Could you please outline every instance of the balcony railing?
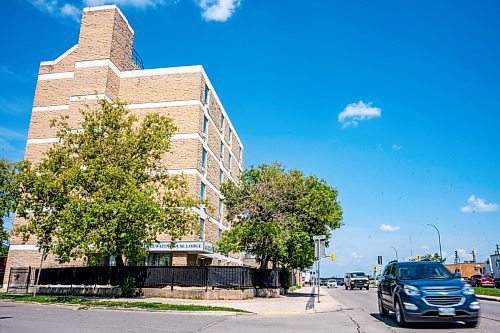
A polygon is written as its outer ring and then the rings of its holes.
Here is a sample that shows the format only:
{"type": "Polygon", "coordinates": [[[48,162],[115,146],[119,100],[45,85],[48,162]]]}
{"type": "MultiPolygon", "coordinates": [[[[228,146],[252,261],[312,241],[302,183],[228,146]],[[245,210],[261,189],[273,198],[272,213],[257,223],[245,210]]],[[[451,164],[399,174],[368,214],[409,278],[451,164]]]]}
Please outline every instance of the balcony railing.
{"type": "Polygon", "coordinates": [[[134,48],[132,51],[132,59],[141,70],[145,69],[144,68],[143,61],[139,54],[138,53],[134,48]]]}

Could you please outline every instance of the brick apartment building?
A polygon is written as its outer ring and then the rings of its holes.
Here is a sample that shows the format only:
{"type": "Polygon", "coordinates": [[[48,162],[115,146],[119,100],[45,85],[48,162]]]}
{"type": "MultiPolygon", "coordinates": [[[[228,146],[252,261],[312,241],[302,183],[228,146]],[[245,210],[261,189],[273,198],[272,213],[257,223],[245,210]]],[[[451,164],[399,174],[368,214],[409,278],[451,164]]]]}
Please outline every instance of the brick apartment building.
{"type": "MultiPolygon", "coordinates": [[[[171,174],[183,174],[187,177],[191,192],[197,197],[206,198],[215,210],[214,216],[209,216],[204,209],[198,209],[202,231],[199,235],[185,237],[172,249],[168,247],[169,235],[160,235],[158,244],[153,244],[145,264],[152,265],[242,264],[240,258],[227,257],[213,252],[213,247],[223,231],[231,227],[224,218],[220,189],[221,182],[235,181],[242,170],[243,162],[243,145],[202,66],[191,66],[144,69],[133,48],[134,32],[118,6],[85,7],[82,17],[78,44],[70,48],[55,60],[41,62],[35,94],[25,154],[26,159],[36,164],[53,143],[57,142],[56,130],[49,126],[50,120],[63,115],[68,115],[71,126],[77,129],[82,119],[78,110],[85,105],[97,105],[97,98],[118,99],[128,103],[127,108],[140,118],[148,113],[158,113],[172,118],[179,131],[172,137],[171,150],[164,159],[164,164],[171,174]]],[[[23,245],[20,238],[12,236],[6,271],[11,267],[38,266],[41,257],[34,238],[23,245]]],[[[49,255],[43,266],[57,266],[55,258],[49,255]]],[[[65,264],[72,266],[85,265],[83,261],[75,261],[65,264]]],[[[16,218],[13,225],[23,223],[22,219],[16,218]]]]}

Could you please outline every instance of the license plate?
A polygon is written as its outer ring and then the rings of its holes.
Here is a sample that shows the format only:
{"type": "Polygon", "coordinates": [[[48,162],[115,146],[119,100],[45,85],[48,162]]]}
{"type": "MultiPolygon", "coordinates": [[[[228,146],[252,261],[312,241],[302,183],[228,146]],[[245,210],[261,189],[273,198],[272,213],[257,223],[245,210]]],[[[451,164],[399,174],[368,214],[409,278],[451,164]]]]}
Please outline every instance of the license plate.
{"type": "Polygon", "coordinates": [[[438,308],[438,312],[440,316],[455,316],[456,314],[455,308],[438,308]]]}

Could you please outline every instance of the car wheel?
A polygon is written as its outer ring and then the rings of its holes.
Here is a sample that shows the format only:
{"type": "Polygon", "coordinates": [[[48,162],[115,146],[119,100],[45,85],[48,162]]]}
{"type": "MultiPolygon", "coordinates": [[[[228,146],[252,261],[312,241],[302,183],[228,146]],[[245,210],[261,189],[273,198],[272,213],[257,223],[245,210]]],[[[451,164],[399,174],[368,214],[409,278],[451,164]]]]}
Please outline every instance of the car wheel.
{"type": "Polygon", "coordinates": [[[358,289],[362,290],[364,288],[361,287],[358,289]]]}
{"type": "Polygon", "coordinates": [[[465,326],[469,328],[474,328],[478,325],[478,321],[476,319],[475,321],[471,321],[465,322],[465,326]]]}
{"type": "Polygon", "coordinates": [[[379,312],[380,316],[385,318],[389,317],[389,310],[385,309],[385,308],[382,301],[380,294],[378,296],[378,304],[379,312]]]}
{"type": "Polygon", "coordinates": [[[396,300],[395,309],[396,320],[397,324],[401,327],[405,327],[406,326],[406,322],[404,316],[404,311],[400,301],[398,300],[396,300]]]}
{"type": "Polygon", "coordinates": [[[368,286],[367,285],[366,290],[369,290],[370,287],[368,286]]]}

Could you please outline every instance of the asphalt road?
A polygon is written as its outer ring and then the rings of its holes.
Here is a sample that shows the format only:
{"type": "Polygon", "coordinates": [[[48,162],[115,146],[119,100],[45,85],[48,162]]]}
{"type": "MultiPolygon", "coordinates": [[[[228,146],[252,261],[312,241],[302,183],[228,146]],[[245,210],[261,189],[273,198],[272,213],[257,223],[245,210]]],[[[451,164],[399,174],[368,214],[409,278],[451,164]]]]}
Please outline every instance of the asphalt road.
{"type": "Polygon", "coordinates": [[[360,332],[367,332],[371,333],[382,332],[449,332],[500,332],[500,302],[486,301],[480,301],[481,305],[481,316],[480,323],[476,329],[467,329],[461,323],[445,324],[419,324],[403,329],[398,327],[394,317],[386,318],[380,317],[378,313],[377,298],[376,287],[369,290],[346,290],[343,288],[328,289],[328,291],[333,297],[337,299],[342,306],[342,310],[358,327],[360,332]]]}

